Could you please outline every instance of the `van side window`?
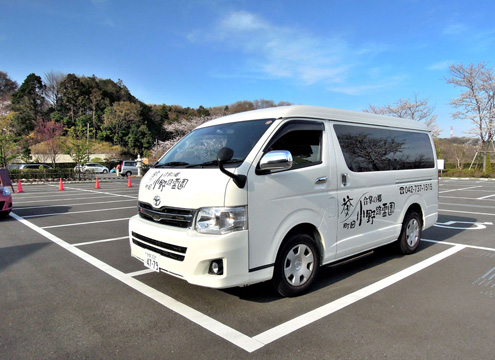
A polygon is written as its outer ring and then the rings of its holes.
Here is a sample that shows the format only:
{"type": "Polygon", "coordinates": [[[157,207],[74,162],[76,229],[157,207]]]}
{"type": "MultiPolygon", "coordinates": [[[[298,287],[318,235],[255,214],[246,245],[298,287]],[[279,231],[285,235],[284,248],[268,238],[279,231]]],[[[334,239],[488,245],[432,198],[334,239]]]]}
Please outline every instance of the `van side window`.
{"type": "Polygon", "coordinates": [[[428,134],[424,133],[349,125],[341,125],[335,124],[334,128],[347,165],[350,170],[354,172],[362,172],[415,169],[428,168],[435,168],[433,149],[428,134]]]}
{"type": "Polygon", "coordinates": [[[320,164],[322,161],[322,133],[324,128],[322,123],[293,121],[286,126],[282,128],[276,136],[272,140],[266,151],[279,150],[286,150],[291,152],[293,159],[293,168],[297,168],[320,164]]]}

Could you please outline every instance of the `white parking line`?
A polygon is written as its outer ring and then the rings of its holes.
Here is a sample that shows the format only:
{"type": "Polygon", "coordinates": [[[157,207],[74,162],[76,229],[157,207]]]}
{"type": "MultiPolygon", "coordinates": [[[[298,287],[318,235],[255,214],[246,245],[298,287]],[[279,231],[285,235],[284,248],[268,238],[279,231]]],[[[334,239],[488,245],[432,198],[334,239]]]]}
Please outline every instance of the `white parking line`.
{"type": "Polygon", "coordinates": [[[454,189],[447,190],[441,191],[439,191],[439,195],[440,194],[451,192],[467,190],[483,187],[480,185],[478,186],[472,186],[464,188],[454,189]]]}
{"type": "MultiPolygon", "coordinates": [[[[67,201],[82,200],[86,200],[90,199],[86,196],[87,197],[83,197],[77,198],[73,197],[65,199],[53,199],[52,197],[49,199],[45,199],[29,201],[18,201],[18,199],[14,199],[14,203],[17,205],[20,204],[41,203],[54,202],[67,201]]],[[[118,195],[108,193],[107,195],[103,196],[99,196],[98,199],[102,199],[110,197],[114,198],[118,195]]],[[[137,196],[131,197],[133,196],[124,196],[127,198],[137,201],[137,196]]],[[[61,204],[60,206],[66,206],[65,204],[61,204]]]]}
{"type": "Polygon", "coordinates": [[[74,226],[87,225],[92,224],[109,222],[122,221],[127,221],[131,218],[129,217],[125,218],[113,219],[106,220],[103,220],[88,222],[77,223],[65,224],[56,225],[48,226],[41,227],[41,229],[45,229],[56,228],[74,226]]]}
{"type": "Polygon", "coordinates": [[[136,271],[131,273],[127,273],[128,276],[134,277],[150,273],[155,273],[155,270],[149,269],[143,269],[145,270],[136,271]]]}
{"type": "MultiPolygon", "coordinates": [[[[34,206],[18,208],[17,210],[22,210],[41,209],[46,208],[61,207],[65,207],[69,206],[72,207],[90,205],[108,204],[113,203],[118,203],[125,202],[136,201],[136,199],[119,199],[121,200],[105,201],[101,201],[89,203],[84,203],[66,204],[48,205],[34,206]]],[[[86,199],[88,198],[84,198],[82,199],[86,199]]]]}
{"type": "Polygon", "coordinates": [[[266,331],[254,337],[250,337],[198,311],[139,281],[133,277],[145,273],[148,269],[142,271],[125,274],[50,233],[43,229],[52,227],[40,228],[29,221],[11,212],[11,216],[38,233],[101,270],[180,315],[248,352],[253,352],[272,342],[292,333],[304,327],[382,290],[464,249],[466,245],[454,244],[450,248],[421,262],[363,288],[352,293],[266,331]]]}
{"type": "Polygon", "coordinates": [[[88,192],[98,194],[110,195],[116,197],[124,197],[128,198],[137,199],[137,196],[133,196],[121,194],[117,194],[103,191],[99,190],[85,189],[78,188],[66,187],[65,189],[75,190],[83,192],[88,192]]]}
{"type": "Polygon", "coordinates": [[[474,207],[480,209],[495,209],[495,206],[491,205],[470,204],[452,203],[451,203],[440,202],[437,204],[442,205],[452,206],[461,207],[474,207]]]}
{"type": "MultiPolygon", "coordinates": [[[[421,241],[444,245],[449,246],[455,246],[459,245],[458,243],[454,243],[445,241],[441,241],[425,239],[421,239],[421,241]]],[[[470,245],[465,245],[463,244],[464,247],[467,248],[473,249],[486,251],[495,252],[495,248],[491,248],[478,246],[470,245]]]]}
{"type": "Polygon", "coordinates": [[[50,233],[15,214],[11,212],[11,216],[30,228],[68,251],[129,286],[184,317],[250,353],[262,347],[263,344],[236,330],[231,328],[208,316],[168,296],[122,272],[114,268],[50,233]]]}
{"type": "Polygon", "coordinates": [[[495,194],[491,194],[493,195],[489,195],[482,197],[476,199],[478,200],[483,200],[488,198],[495,197],[495,194]]]}
{"type": "Polygon", "coordinates": [[[439,209],[439,212],[447,212],[460,213],[468,215],[482,215],[491,216],[495,216],[495,214],[493,213],[489,213],[473,212],[463,211],[453,210],[443,209],[439,209]]]}
{"type": "Polygon", "coordinates": [[[123,236],[125,237],[120,237],[108,239],[98,240],[85,242],[73,244],[71,245],[76,247],[81,246],[89,245],[101,243],[114,241],[126,239],[128,240],[130,238],[127,236],[123,236]]]}
{"type": "Polygon", "coordinates": [[[135,206],[130,206],[126,207],[113,208],[101,209],[96,209],[79,211],[69,212],[62,212],[45,214],[41,214],[29,215],[23,217],[25,218],[35,218],[51,216],[56,216],[69,215],[87,213],[99,212],[106,211],[110,211],[126,209],[134,209],[137,207],[135,206]]]}
{"type": "Polygon", "coordinates": [[[392,285],[432,265],[456,253],[466,247],[458,244],[453,247],[399,272],[352,293],[291,320],[266,331],[253,338],[265,344],[272,342],[297,330],[318,320],[344,308],[350,305],[392,285]]]}

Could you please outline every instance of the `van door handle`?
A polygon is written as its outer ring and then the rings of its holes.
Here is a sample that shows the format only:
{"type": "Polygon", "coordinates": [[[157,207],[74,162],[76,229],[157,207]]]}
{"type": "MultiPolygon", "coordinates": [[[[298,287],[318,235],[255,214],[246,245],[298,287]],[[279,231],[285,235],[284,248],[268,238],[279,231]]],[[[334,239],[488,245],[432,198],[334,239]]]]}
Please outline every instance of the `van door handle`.
{"type": "Polygon", "coordinates": [[[348,174],[346,173],[342,174],[341,175],[341,182],[343,187],[345,187],[349,185],[348,176],[348,174]]]}
{"type": "Polygon", "coordinates": [[[325,175],[324,177],[320,177],[316,179],[315,184],[322,184],[327,182],[327,178],[325,175]]]}

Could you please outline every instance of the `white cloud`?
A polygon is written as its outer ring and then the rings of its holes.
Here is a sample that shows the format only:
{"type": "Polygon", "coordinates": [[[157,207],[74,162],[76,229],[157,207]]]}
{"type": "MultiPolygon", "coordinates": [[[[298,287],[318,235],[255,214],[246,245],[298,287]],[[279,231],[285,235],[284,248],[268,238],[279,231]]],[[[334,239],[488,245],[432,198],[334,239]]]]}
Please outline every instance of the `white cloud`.
{"type": "Polygon", "coordinates": [[[455,23],[457,24],[451,24],[445,27],[443,31],[443,33],[444,35],[455,36],[464,34],[468,29],[466,25],[459,23],[455,23]]]}
{"type": "Polygon", "coordinates": [[[265,23],[262,19],[248,12],[242,11],[238,11],[240,12],[235,12],[224,18],[221,22],[219,26],[219,30],[221,31],[242,33],[243,32],[250,32],[262,30],[269,30],[272,28],[269,24],[265,23]]]}
{"type": "Polygon", "coordinates": [[[209,32],[197,30],[189,34],[188,39],[193,42],[205,41],[227,45],[232,49],[243,53],[245,58],[245,71],[257,77],[261,75],[268,78],[288,78],[300,81],[307,85],[318,83],[331,84],[341,84],[346,82],[350,75],[350,71],[363,71],[356,68],[363,65],[371,58],[387,50],[387,47],[377,43],[360,46],[353,46],[344,38],[337,34],[331,37],[324,37],[313,34],[301,28],[280,26],[266,21],[255,14],[244,11],[237,11],[229,14],[219,21],[217,26],[209,32]]]}
{"type": "Polygon", "coordinates": [[[351,86],[353,85],[337,87],[332,87],[328,88],[328,90],[333,92],[346,94],[347,95],[353,95],[351,96],[359,95],[375,90],[381,89],[386,87],[387,85],[383,84],[379,85],[375,84],[371,85],[359,85],[351,86]]]}
{"type": "MultiPolygon", "coordinates": [[[[407,75],[398,75],[396,76],[381,77],[379,81],[375,81],[371,84],[360,84],[356,85],[348,84],[340,86],[332,86],[327,89],[330,91],[354,96],[356,95],[360,95],[372,92],[377,90],[389,88],[393,87],[407,79],[407,75]]],[[[375,72],[380,71],[375,68],[370,72],[375,72]]],[[[371,78],[375,77],[372,74],[371,78]]]]}
{"type": "Polygon", "coordinates": [[[445,61],[443,61],[432,64],[426,68],[429,70],[439,70],[443,71],[448,70],[450,65],[453,64],[453,61],[447,60],[445,61]]]}

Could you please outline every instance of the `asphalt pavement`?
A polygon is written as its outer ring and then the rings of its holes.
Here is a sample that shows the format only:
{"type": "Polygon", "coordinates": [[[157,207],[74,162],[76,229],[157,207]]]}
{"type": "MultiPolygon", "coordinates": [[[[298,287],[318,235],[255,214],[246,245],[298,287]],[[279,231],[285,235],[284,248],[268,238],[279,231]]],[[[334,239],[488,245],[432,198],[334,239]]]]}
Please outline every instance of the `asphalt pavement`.
{"type": "Polygon", "coordinates": [[[350,262],[323,268],[312,291],[297,298],[281,298],[266,284],[223,290],[202,288],[162,273],[151,272],[130,255],[127,222],[136,213],[139,178],[133,178],[131,187],[126,179],[109,179],[99,182],[99,190],[94,183],[64,183],[64,191],[59,191],[59,184],[23,185],[23,193],[13,194],[14,208],[12,215],[0,222],[0,358],[7,359],[399,359],[493,359],[495,355],[494,333],[495,329],[495,181],[475,179],[442,179],[440,183],[440,215],[436,226],[425,231],[419,250],[413,255],[401,256],[391,247],[386,247],[350,262]]]}

